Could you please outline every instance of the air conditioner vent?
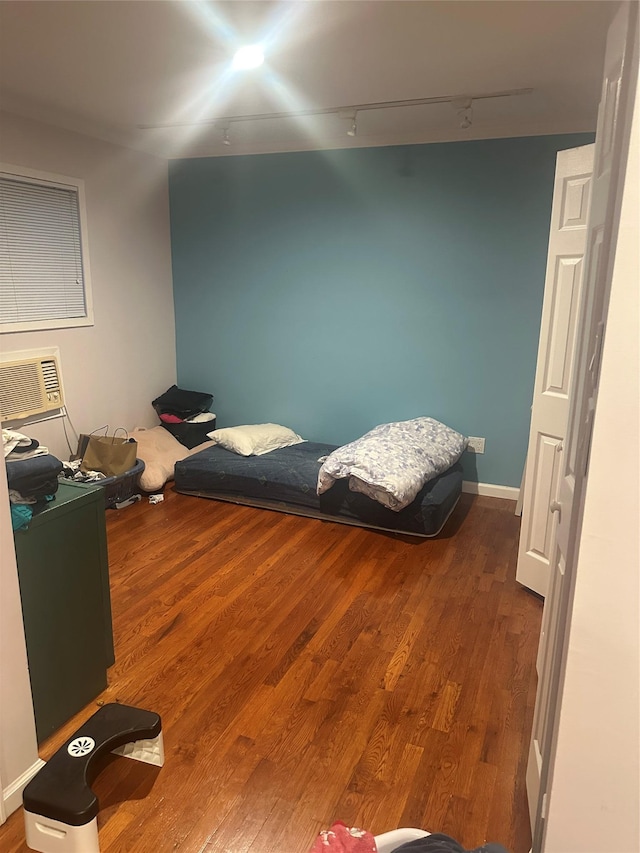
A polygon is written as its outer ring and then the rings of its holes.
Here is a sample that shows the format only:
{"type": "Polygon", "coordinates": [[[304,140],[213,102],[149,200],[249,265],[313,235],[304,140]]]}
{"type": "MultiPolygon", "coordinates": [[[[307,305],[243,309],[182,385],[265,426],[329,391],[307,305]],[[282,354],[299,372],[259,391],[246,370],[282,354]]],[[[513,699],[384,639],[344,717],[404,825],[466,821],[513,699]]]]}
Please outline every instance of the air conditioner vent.
{"type": "Polygon", "coordinates": [[[27,418],[62,408],[64,404],[64,400],[57,361],[53,356],[46,356],[12,361],[0,362],[0,413],[3,421],[27,418]]]}
{"type": "Polygon", "coordinates": [[[58,376],[57,364],[55,360],[52,359],[41,362],[45,389],[48,392],[60,391],[60,384],[58,376]]]}

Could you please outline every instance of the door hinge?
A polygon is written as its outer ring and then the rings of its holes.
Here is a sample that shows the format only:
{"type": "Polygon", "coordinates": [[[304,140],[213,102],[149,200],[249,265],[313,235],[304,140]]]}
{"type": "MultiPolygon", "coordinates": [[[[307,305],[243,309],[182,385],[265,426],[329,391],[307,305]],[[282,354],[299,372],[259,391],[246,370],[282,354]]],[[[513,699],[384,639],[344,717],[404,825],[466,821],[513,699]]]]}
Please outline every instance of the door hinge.
{"type": "Polygon", "coordinates": [[[547,816],[547,807],[548,801],[547,794],[545,791],[542,798],[542,803],[540,816],[541,820],[545,820],[547,816]]]}

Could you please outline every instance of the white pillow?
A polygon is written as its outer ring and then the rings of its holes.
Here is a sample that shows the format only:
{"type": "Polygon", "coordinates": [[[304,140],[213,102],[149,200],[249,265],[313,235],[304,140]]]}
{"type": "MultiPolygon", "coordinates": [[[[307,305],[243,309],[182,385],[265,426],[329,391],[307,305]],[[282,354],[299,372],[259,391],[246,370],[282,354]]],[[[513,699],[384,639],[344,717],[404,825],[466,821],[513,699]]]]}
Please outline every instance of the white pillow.
{"type": "Polygon", "coordinates": [[[244,425],[216,430],[207,434],[210,439],[224,448],[243,456],[262,455],[277,449],[294,445],[305,441],[301,437],[291,430],[278,424],[266,423],[267,424],[244,425]]]}

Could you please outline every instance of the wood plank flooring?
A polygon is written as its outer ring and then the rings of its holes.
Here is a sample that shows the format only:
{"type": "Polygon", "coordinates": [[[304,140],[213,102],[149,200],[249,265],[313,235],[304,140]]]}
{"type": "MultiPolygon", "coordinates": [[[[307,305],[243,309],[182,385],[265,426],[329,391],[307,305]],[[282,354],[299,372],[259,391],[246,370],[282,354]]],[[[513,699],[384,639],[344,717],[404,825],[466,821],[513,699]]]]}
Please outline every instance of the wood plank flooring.
{"type": "MultiPolygon", "coordinates": [[[[401,825],[449,833],[469,849],[488,840],[500,841],[513,853],[527,853],[530,847],[525,771],[536,686],[535,661],[542,609],[541,602],[514,582],[519,522],[512,502],[464,495],[442,536],[434,540],[420,540],[180,495],[167,488],[164,502],[151,507],[146,501],[107,515],[116,659],[100,702],[117,701],[155,710],[162,715],[167,760],[163,769],[109,756],[93,786],[101,802],[99,824],[102,853],[306,853],[319,830],[337,819],[380,833],[401,825]]],[[[0,830],[0,851],[25,850],[21,809],[0,830]]],[[[48,758],[97,707],[93,702],[42,746],[41,757],[48,758]]]]}

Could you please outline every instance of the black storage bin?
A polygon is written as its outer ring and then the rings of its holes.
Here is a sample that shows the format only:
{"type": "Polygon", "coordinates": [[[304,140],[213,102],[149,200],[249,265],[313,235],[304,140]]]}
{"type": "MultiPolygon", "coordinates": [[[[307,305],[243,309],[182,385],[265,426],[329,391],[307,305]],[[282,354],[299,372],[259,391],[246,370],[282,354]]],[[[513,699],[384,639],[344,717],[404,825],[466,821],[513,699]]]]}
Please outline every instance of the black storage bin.
{"type": "Polygon", "coordinates": [[[181,389],[174,384],[165,392],[154,400],[152,404],[158,415],[165,414],[173,414],[185,420],[198,414],[209,410],[213,400],[213,395],[181,389]]]}
{"type": "Polygon", "coordinates": [[[176,424],[162,423],[162,426],[166,429],[182,444],[187,448],[191,449],[204,442],[209,441],[207,434],[215,429],[216,419],[214,418],[206,422],[194,423],[189,423],[185,422],[176,424]]]}

